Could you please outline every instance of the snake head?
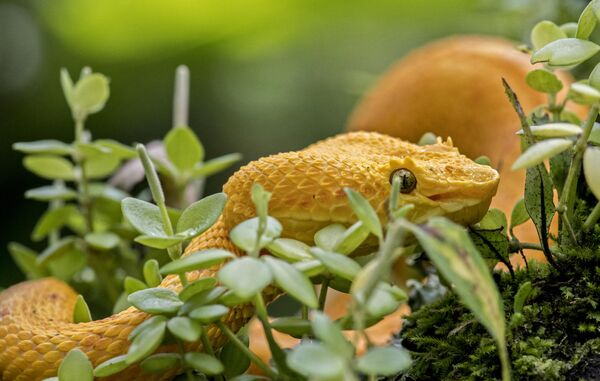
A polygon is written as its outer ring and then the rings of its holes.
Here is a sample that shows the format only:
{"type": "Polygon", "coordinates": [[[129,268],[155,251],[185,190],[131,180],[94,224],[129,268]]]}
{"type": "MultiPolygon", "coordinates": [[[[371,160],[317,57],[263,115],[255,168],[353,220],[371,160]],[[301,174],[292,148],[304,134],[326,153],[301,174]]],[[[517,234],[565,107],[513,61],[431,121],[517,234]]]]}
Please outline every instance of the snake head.
{"type": "Polygon", "coordinates": [[[268,213],[282,223],[284,236],[311,243],[315,232],[331,223],[351,224],[357,220],[344,191],[345,186],[361,193],[375,209],[382,220],[387,219],[387,205],[391,188],[390,179],[394,176],[403,176],[405,183],[398,198],[399,206],[410,203],[416,206],[407,217],[416,222],[421,222],[432,216],[445,216],[459,223],[467,225],[479,221],[487,210],[498,185],[499,174],[490,167],[477,164],[463,155],[448,141],[426,146],[419,146],[381,134],[360,132],[339,135],[315,144],[301,151],[281,153],[256,160],[243,167],[231,177],[223,189],[230,196],[223,217],[226,227],[231,228],[244,220],[255,216],[255,210],[250,198],[251,187],[256,181],[272,194],[268,213]]]}

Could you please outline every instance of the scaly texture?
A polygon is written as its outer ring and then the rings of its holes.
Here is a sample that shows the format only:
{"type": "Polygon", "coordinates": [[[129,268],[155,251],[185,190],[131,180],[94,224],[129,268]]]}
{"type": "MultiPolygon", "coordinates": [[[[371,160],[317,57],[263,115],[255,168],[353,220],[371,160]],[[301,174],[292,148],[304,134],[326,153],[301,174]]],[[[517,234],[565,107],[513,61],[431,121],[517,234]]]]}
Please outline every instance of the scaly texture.
{"type": "MultiPolygon", "coordinates": [[[[229,198],[222,216],[212,228],[191,242],[184,254],[208,248],[221,248],[243,255],[228,239],[229,229],[256,214],[250,198],[251,185],[257,182],[273,193],[268,212],[282,222],[284,236],[311,243],[315,231],[331,223],[351,224],[355,219],[342,188],[350,187],[362,193],[376,209],[381,218],[385,219],[385,206],[390,190],[389,176],[395,169],[406,168],[417,177],[417,186],[412,192],[399,195],[399,204],[413,203],[415,207],[409,218],[418,222],[434,215],[443,215],[463,224],[475,223],[484,215],[496,190],[499,178],[495,169],[477,164],[457,152],[450,141],[422,147],[380,134],[359,132],[340,135],[314,144],[301,151],[277,154],[249,163],[233,175],[223,188],[229,198]]],[[[73,324],[72,317],[76,294],[68,285],[54,278],[19,283],[0,294],[0,379],[4,381],[40,380],[56,375],[58,367],[68,351],[76,347],[85,352],[95,366],[113,357],[126,353],[130,344],[127,338],[130,332],[150,316],[132,307],[107,318],[87,323],[73,324]]],[[[135,365],[105,380],[169,380],[176,374],[176,370],[157,375],[145,374],[135,365]]],[[[253,316],[252,306],[246,305],[234,308],[222,320],[235,332],[253,316]]],[[[226,339],[214,325],[207,329],[211,344],[218,349],[226,339]]],[[[189,281],[216,274],[216,268],[188,273],[189,281]]],[[[160,286],[178,291],[181,287],[177,277],[169,276],[160,286]]],[[[157,352],[175,351],[174,346],[162,346],[157,352]]],[[[268,289],[267,300],[275,297],[275,290],[268,289]]],[[[201,344],[191,344],[190,348],[201,349],[201,344]]]]}

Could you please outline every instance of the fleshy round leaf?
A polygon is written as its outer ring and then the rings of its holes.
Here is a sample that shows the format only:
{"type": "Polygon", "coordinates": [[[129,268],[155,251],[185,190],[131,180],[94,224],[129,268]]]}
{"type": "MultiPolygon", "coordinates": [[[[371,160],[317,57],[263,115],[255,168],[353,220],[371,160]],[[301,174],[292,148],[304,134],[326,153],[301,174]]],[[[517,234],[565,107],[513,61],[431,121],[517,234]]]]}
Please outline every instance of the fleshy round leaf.
{"type": "Polygon", "coordinates": [[[128,301],[134,306],[140,310],[148,313],[159,314],[175,314],[183,304],[183,303],[178,297],[176,293],[168,289],[162,288],[149,288],[135,292],[128,297],[128,301]]]}
{"type": "Polygon", "coordinates": [[[384,283],[380,283],[375,289],[366,303],[366,307],[369,317],[378,318],[382,318],[398,309],[402,302],[406,301],[408,299],[401,289],[395,290],[393,286],[388,285],[384,283]]]}
{"type": "Polygon", "coordinates": [[[146,246],[157,249],[166,249],[184,241],[188,238],[182,235],[166,236],[158,236],[142,235],[135,238],[134,241],[146,246]]]}
{"type": "Polygon", "coordinates": [[[90,179],[100,179],[112,174],[120,166],[121,160],[117,155],[103,153],[87,158],[84,163],[84,166],[86,177],[90,179]]]}
{"type": "Polygon", "coordinates": [[[588,78],[588,84],[596,89],[600,89],[600,63],[594,67],[588,78]]]}
{"type": "Polygon", "coordinates": [[[527,84],[532,88],[537,91],[545,93],[556,93],[562,89],[563,85],[562,83],[555,74],[547,70],[543,69],[538,69],[531,71],[527,74],[526,79],[527,84]]]}
{"type": "Polygon", "coordinates": [[[369,229],[365,225],[362,221],[358,221],[348,228],[344,232],[337,240],[332,251],[346,255],[351,253],[355,250],[366,240],[370,233],[369,229]]]}
{"type": "MultiPolygon", "coordinates": [[[[530,127],[533,134],[535,136],[547,138],[552,137],[565,137],[574,136],[582,133],[581,127],[577,125],[569,123],[549,123],[542,125],[535,125],[530,127]]],[[[520,135],[524,135],[524,131],[521,129],[516,133],[520,135]]]]}
{"type": "Polygon", "coordinates": [[[596,103],[600,101],[600,90],[596,89],[596,88],[583,83],[573,83],[570,88],[569,92],[568,97],[575,102],[581,104],[592,104],[596,103]]]}
{"type": "Polygon", "coordinates": [[[291,351],[287,357],[287,363],[290,368],[309,379],[324,380],[337,380],[342,379],[345,372],[346,362],[340,355],[324,346],[316,343],[306,342],[297,346],[291,351]]]}
{"type": "Polygon", "coordinates": [[[312,277],[316,276],[324,272],[325,268],[320,260],[314,259],[312,260],[306,260],[299,262],[294,263],[293,266],[307,276],[312,277]]]}
{"type": "Polygon", "coordinates": [[[541,21],[532,28],[531,35],[531,40],[534,50],[536,51],[542,48],[551,42],[556,40],[563,39],[567,37],[564,31],[551,21],[541,21]]]}
{"type": "Polygon", "coordinates": [[[280,332],[291,335],[295,337],[300,337],[308,334],[312,334],[312,330],[311,321],[297,317],[283,317],[273,320],[271,323],[272,328],[280,332]]]}
{"type": "Polygon", "coordinates": [[[113,233],[109,232],[95,232],[86,234],[84,238],[86,242],[92,247],[99,250],[109,250],[114,248],[118,245],[120,241],[119,236],[113,233]]]}
{"type": "Polygon", "coordinates": [[[185,235],[190,238],[195,237],[202,233],[212,226],[217,220],[221,214],[227,200],[227,196],[223,193],[217,193],[196,202],[187,207],[182,213],[177,223],[177,232],[181,233],[185,232],[185,235]]]}
{"type": "Polygon", "coordinates": [[[23,160],[23,165],[30,171],[40,177],[51,180],[75,180],[75,170],[71,162],[64,158],[55,156],[43,155],[37,155],[35,156],[26,156],[23,160]]]}
{"type": "Polygon", "coordinates": [[[346,226],[339,224],[331,224],[321,229],[315,233],[314,240],[315,244],[320,248],[327,251],[334,251],[336,244],[345,233],[346,231],[346,226]]]}
{"type": "Polygon", "coordinates": [[[59,155],[67,155],[71,154],[72,150],[71,146],[63,142],[56,140],[38,140],[40,141],[24,142],[18,142],[13,144],[12,148],[17,151],[28,154],[36,154],[59,155]]]}
{"type": "Polygon", "coordinates": [[[224,370],[223,364],[216,358],[204,353],[194,352],[189,352],[184,355],[184,360],[187,365],[200,372],[207,375],[216,375],[222,373],[224,370]]]}
{"type": "Polygon", "coordinates": [[[123,214],[132,226],[139,232],[145,235],[154,236],[166,236],[163,225],[160,210],[157,206],[152,203],[129,197],[122,200],[121,205],[123,214]]]}
{"type": "Polygon", "coordinates": [[[153,374],[162,373],[177,366],[181,365],[181,356],[177,353],[157,353],[159,354],[152,355],[143,360],[140,364],[140,366],[143,372],[153,374]]]}
{"type": "Polygon", "coordinates": [[[80,216],[81,216],[80,211],[74,204],[67,204],[58,207],[52,208],[46,211],[38,221],[35,226],[32,233],[32,240],[36,241],[40,241],[53,231],[61,228],[66,225],[70,225],[71,222],[75,220],[80,216]]]}
{"type": "Polygon", "coordinates": [[[521,198],[515,205],[512,210],[511,214],[511,218],[510,227],[511,229],[524,223],[528,221],[530,217],[529,216],[526,209],[525,204],[524,198],[521,198]]]}
{"type": "Polygon", "coordinates": [[[508,224],[507,223],[506,215],[501,210],[494,208],[490,208],[479,223],[481,229],[488,230],[495,230],[501,228],[505,230],[508,224]]]}
{"type": "Polygon", "coordinates": [[[590,189],[597,199],[600,200],[600,148],[592,147],[588,147],[584,153],[583,164],[584,173],[586,181],[590,189]]]}
{"type": "Polygon", "coordinates": [[[370,232],[379,238],[383,238],[383,231],[378,217],[374,209],[364,197],[359,193],[349,188],[344,189],[353,210],[359,219],[370,232]]]}
{"type": "MultiPolygon", "coordinates": [[[[259,217],[253,218],[243,222],[233,228],[230,233],[230,238],[236,246],[248,252],[254,250],[257,240],[257,232],[259,225],[259,217]]],[[[262,248],[268,245],[275,239],[279,237],[282,231],[282,226],[277,220],[271,217],[268,217],[264,234],[261,237],[259,247],[262,248]]]]}
{"type": "Polygon", "coordinates": [[[138,362],[151,354],[159,347],[164,338],[166,327],[166,322],[161,319],[157,319],[151,321],[144,329],[141,333],[135,336],[129,348],[125,362],[129,365],[138,362]]]}
{"type": "Polygon", "coordinates": [[[129,366],[125,360],[128,355],[122,355],[110,359],[98,365],[94,370],[94,377],[106,377],[117,373],[125,369],[129,366]]]}
{"type": "Polygon", "coordinates": [[[137,153],[134,148],[125,145],[117,141],[109,139],[101,139],[94,141],[95,145],[109,150],[111,155],[115,156],[120,159],[131,159],[137,157],[137,153]]]}
{"type": "Polygon", "coordinates": [[[172,334],[176,337],[184,341],[189,342],[193,342],[197,341],[200,337],[202,330],[201,325],[197,322],[187,317],[180,316],[169,319],[167,323],[167,327],[172,334]]]}
{"type": "Polygon", "coordinates": [[[308,278],[301,272],[287,262],[269,256],[265,256],[262,258],[269,267],[277,285],[287,292],[290,295],[298,300],[305,305],[311,308],[318,308],[318,301],[312,284],[308,278]]]}
{"type": "Polygon", "coordinates": [[[25,196],[28,199],[32,199],[38,201],[43,201],[45,202],[57,200],[64,201],[72,200],[77,198],[77,192],[64,186],[54,185],[49,186],[44,186],[26,191],[25,196]]]}
{"type": "Polygon", "coordinates": [[[564,151],[572,147],[574,143],[570,140],[562,139],[549,139],[547,140],[541,141],[529,147],[513,164],[511,168],[512,170],[516,170],[526,168],[531,168],[547,159],[564,151]]]}
{"type": "Polygon", "coordinates": [[[199,165],[193,170],[192,175],[194,177],[206,177],[226,169],[242,158],[242,155],[238,153],[232,153],[215,158],[207,161],[199,165]]]}
{"type": "Polygon", "coordinates": [[[277,238],[266,247],[272,254],[276,256],[284,259],[291,262],[294,262],[312,258],[309,252],[310,247],[304,243],[296,240],[285,238],[277,238]]]}
{"type": "Polygon", "coordinates": [[[361,268],[360,265],[353,260],[341,254],[325,251],[319,248],[312,248],[310,253],[325,266],[329,272],[348,280],[353,280],[354,278],[359,272],[361,268]]]}
{"type": "Polygon", "coordinates": [[[194,295],[187,300],[179,312],[179,316],[185,315],[200,307],[214,303],[222,297],[227,290],[223,287],[218,286],[213,288],[205,290],[194,295]]]}
{"type": "Polygon", "coordinates": [[[143,282],[131,276],[126,276],[124,279],[124,289],[127,294],[132,294],[138,291],[144,290],[148,288],[148,286],[143,282]]]}
{"type": "Polygon", "coordinates": [[[597,22],[597,18],[594,12],[593,6],[595,1],[591,1],[581,13],[577,25],[577,29],[575,34],[575,38],[587,40],[595,29],[597,22]]]}
{"type": "Polygon", "coordinates": [[[167,319],[165,316],[157,315],[150,318],[144,321],[132,330],[128,336],[128,340],[132,341],[136,339],[139,335],[143,334],[146,329],[150,329],[155,326],[162,322],[166,325],[167,319]]]}
{"type": "Polygon", "coordinates": [[[215,278],[211,278],[207,277],[208,278],[202,278],[190,283],[183,288],[179,294],[179,298],[184,301],[186,301],[195,295],[201,292],[215,287],[216,283],[217,282],[215,278]]]}
{"type": "Polygon", "coordinates": [[[421,146],[427,145],[431,145],[436,144],[437,140],[437,136],[434,133],[430,132],[425,132],[420,138],[417,144],[421,146]]]}
{"type": "MultiPolygon", "coordinates": [[[[234,377],[242,374],[250,367],[250,360],[246,354],[240,349],[233,342],[229,341],[224,345],[219,354],[219,358],[225,368],[224,375],[226,380],[230,380],[234,377]]],[[[238,337],[248,348],[249,340],[247,335],[238,335],[238,337]]]]}
{"type": "Polygon", "coordinates": [[[354,348],[346,339],[342,333],[340,326],[333,322],[328,316],[321,312],[316,312],[311,325],[315,336],[322,341],[325,346],[336,353],[347,359],[353,358],[354,353],[354,348]]]}
{"type": "Polygon", "coordinates": [[[255,206],[257,216],[260,218],[266,218],[268,213],[268,203],[271,198],[272,194],[264,189],[261,184],[257,183],[253,183],[251,190],[251,197],[252,201],[255,206]]]}
{"type": "Polygon", "coordinates": [[[228,251],[220,249],[210,249],[196,252],[171,262],[162,267],[160,271],[162,275],[174,274],[178,274],[195,270],[205,269],[221,263],[228,259],[234,258],[236,256],[228,251]]]}
{"type": "Polygon", "coordinates": [[[34,251],[22,245],[12,241],[8,246],[8,249],[13,260],[29,280],[36,279],[48,276],[47,271],[37,263],[37,253],[34,251]]]}
{"type": "Polygon", "coordinates": [[[544,62],[557,67],[566,67],[579,64],[590,58],[600,50],[600,46],[590,41],[573,38],[564,38],[549,43],[534,53],[531,58],[531,63],[535,63],[544,62]]]}
{"type": "Polygon", "coordinates": [[[157,287],[162,282],[162,277],[159,271],[159,262],[155,259],[150,259],[145,262],[143,267],[143,271],[144,279],[146,283],[150,287],[157,287]]]}
{"type": "Polygon", "coordinates": [[[73,89],[72,96],[70,100],[72,109],[74,114],[91,114],[101,110],[108,99],[109,95],[109,81],[103,74],[93,73],[79,80],[73,89]]]}
{"type": "Polygon", "coordinates": [[[84,323],[92,321],[91,313],[87,304],[83,296],[78,294],[74,308],[73,317],[73,323],[84,323]]]}
{"type": "Polygon", "coordinates": [[[58,370],[58,376],[61,381],[93,381],[93,368],[91,363],[85,354],[79,348],[74,348],[66,355],[58,370]]]}
{"type": "Polygon", "coordinates": [[[391,347],[378,347],[370,349],[366,354],[358,359],[356,363],[357,369],[362,373],[371,375],[391,376],[406,370],[411,366],[412,362],[410,354],[405,348],[391,347]]]}
{"type": "Polygon", "coordinates": [[[190,170],[199,162],[203,160],[204,156],[204,148],[193,131],[189,127],[183,126],[179,126],[169,131],[164,140],[165,149],[170,162],[181,171],[190,170]]]}
{"type": "Polygon", "coordinates": [[[212,323],[220,319],[228,313],[230,309],[228,307],[221,305],[205,305],[207,306],[202,306],[195,309],[190,312],[189,315],[192,319],[198,320],[201,324],[207,324],[212,323]]]}
{"type": "Polygon", "coordinates": [[[272,276],[269,267],[261,261],[255,258],[249,257],[243,257],[235,260],[228,263],[219,271],[218,276],[219,281],[238,295],[243,298],[248,298],[253,296],[262,291],[268,285],[272,282],[272,276]]]}

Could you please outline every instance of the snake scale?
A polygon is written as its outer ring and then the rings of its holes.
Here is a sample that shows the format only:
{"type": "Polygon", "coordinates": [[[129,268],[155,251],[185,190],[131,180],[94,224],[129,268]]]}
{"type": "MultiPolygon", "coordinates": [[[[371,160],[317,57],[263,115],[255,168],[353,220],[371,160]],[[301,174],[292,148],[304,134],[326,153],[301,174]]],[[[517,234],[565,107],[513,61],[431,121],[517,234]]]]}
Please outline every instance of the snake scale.
{"type": "MultiPolygon", "coordinates": [[[[349,186],[363,194],[384,220],[391,176],[400,170],[403,177],[403,186],[398,203],[415,205],[408,218],[418,223],[433,215],[441,215],[465,225],[479,221],[487,210],[498,185],[499,174],[490,167],[477,164],[458,152],[450,139],[426,146],[419,146],[378,133],[356,132],[339,135],[316,143],[303,150],[272,155],[249,163],[232,175],[223,189],[229,198],[222,215],[216,224],[189,244],[184,255],[207,248],[221,248],[243,255],[228,239],[229,229],[256,214],[250,198],[251,185],[257,181],[272,194],[268,213],[282,223],[284,236],[311,243],[315,232],[330,223],[351,224],[356,219],[342,189],[349,186]]],[[[0,293],[0,381],[41,380],[55,375],[62,360],[70,349],[79,348],[85,352],[95,366],[113,357],[126,353],[130,343],[127,339],[129,333],[149,316],[133,307],[104,319],[85,323],[73,324],[72,318],[76,294],[68,285],[55,279],[47,278],[18,284],[0,293]]],[[[160,374],[143,374],[136,364],[104,380],[169,380],[176,374],[176,370],[160,374]]],[[[232,309],[222,320],[235,332],[253,316],[252,306],[244,305],[232,309]]],[[[216,349],[224,344],[225,338],[215,325],[207,330],[211,343],[216,349]]],[[[181,286],[176,276],[168,276],[159,286],[178,291],[181,286]]],[[[215,275],[218,268],[188,273],[189,280],[215,275]]],[[[175,351],[174,346],[162,346],[157,352],[175,351]]],[[[189,344],[194,348],[201,349],[201,344],[189,344]]]]}

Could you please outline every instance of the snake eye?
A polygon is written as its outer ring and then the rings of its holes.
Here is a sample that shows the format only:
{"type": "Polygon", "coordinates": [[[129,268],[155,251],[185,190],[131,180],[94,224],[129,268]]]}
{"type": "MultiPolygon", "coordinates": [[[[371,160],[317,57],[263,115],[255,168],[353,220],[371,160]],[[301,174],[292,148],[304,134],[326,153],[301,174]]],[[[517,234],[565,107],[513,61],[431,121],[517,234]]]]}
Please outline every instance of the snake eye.
{"type": "Polygon", "coordinates": [[[396,177],[400,179],[400,193],[408,193],[412,192],[415,188],[417,184],[417,180],[415,175],[409,170],[405,168],[401,168],[393,171],[390,176],[389,180],[391,184],[396,177]]]}

